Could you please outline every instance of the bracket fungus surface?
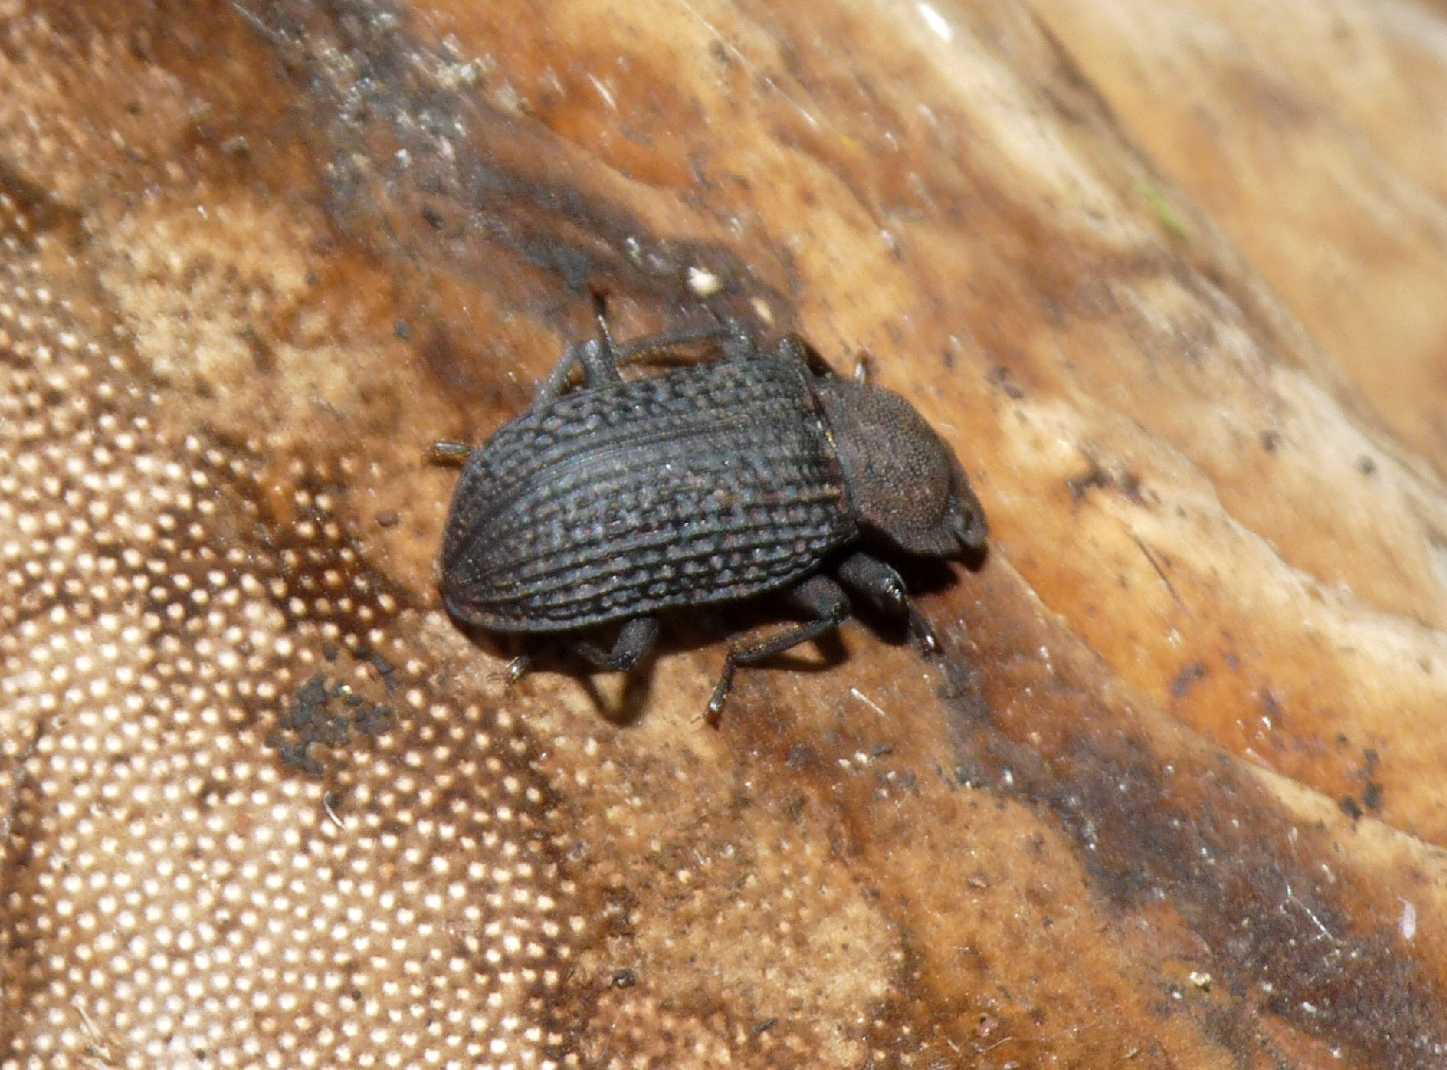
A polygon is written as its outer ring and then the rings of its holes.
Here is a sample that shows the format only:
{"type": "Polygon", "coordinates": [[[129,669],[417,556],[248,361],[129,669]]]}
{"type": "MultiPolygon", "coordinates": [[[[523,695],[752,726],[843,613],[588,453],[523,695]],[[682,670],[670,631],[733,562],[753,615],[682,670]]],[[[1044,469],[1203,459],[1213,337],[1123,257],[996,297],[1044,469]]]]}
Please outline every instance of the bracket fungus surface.
{"type": "Polygon", "coordinates": [[[244,0],[228,4],[0,1],[0,1068],[192,1066],[747,1067],[1425,1067],[1447,1065],[1447,492],[1447,187],[1447,26],[1441,6],[1423,3],[877,3],[244,0]],[[482,439],[523,407],[565,341],[587,333],[586,286],[607,288],[620,335],[642,335],[712,309],[871,363],[959,452],[988,511],[995,540],[982,568],[955,581],[910,574],[942,639],[938,664],[854,624],[799,671],[748,673],[716,734],[700,722],[733,617],[699,614],[635,685],[550,670],[505,687],[507,653],[465,636],[441,613],[432,570],[453,474],[423,462],[434,438],[482,439]]]}

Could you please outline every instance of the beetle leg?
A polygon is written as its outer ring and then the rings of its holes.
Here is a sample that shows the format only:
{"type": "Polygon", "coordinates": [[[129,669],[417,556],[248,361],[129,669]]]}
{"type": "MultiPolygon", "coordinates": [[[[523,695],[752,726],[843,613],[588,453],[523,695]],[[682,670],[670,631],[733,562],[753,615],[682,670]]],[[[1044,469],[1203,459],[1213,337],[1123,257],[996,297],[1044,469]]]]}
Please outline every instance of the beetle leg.
{"type": "Polygon", "coordinates": [[[640,337],[603,353],[600,341],[595,339],[569,346],[563,357],[534,397],[533,408],[538,408],[556,399],[563,393],[574,370],[581,363],[585,369],[587,386],[619,380],[617,367],[682,345],[724,339],[726,352],[731,356],[730,345],[745,347],[753,343],[736,325],[711,324],[683,328],[640,337]]]}
{"type": "Polygon", "coordinates": [[[593,387],[620,380],[612,337],[607,325],[604,298],[599,292],[593,291],[594,310],[599,333],[597,338],[570,345],[534,398],[532,409],[538,409],[554,400],[562,394],[575,367],[581,362],[584,369],[586,386],[593,387]]]}
{"type": "Polygon", "coordinates": [[[570,648],[598,668],[616,671],[630,671],[653,646],[659,634],[659,626],[656,616],[641,616],[630,619],[622,626],[611,649],[606,649],[586,639],[573,639],[570,643],[570,648]]]}
{"type": "Polygon", "coordinates": [[[567,389],[568,381],[575,368],[581,363],[585,370],[585,384],[589,387],[620,380],[611,351],[605,355],[598,340],[590,339],[569,346],[563,356],[534,396],[532,408],[537,410],[557,399],[567,389]]]}
{"type": "Polygon", "coordinates": [[[826,576],[814,575],[804,580],[789,593],[789,601],[815,618],[755,644],[730,648],[726,656],[722,673],[707,708],[707,720],[716,728],[720,712],[731,688],[735,671],[739,665],[751,665],[775,656],[805,642],[813,640],[837,628],[850,614],[850,605],[846,594],[836,581],[826,576]]]}
{"type": "Polygon", "coordinates": [[[902,579],[894,568],[862,552],[855,552],[843,559],[836,571],[836,575],[849,589],[861,595],[882,614],[907,621],[911,637],[926,655],[936,655],[939,651],[939,644],[932,627],[928,621],[911,603],[902,579]]]}
{"type": "Polygon", "coordinates": [[[507,688],[512,686],[532,669],[533,659],[525,653],[512,658],[503,669],[493,675],[493,678],[507,688]]]}
{"type": "Polygon", "coordinates": [[[714,323],[679,328],[637,338],[616,348],[615,352],[616,364],[621,364],[680,346],[706,341],[747,337],[736,324],[714,323]]]}

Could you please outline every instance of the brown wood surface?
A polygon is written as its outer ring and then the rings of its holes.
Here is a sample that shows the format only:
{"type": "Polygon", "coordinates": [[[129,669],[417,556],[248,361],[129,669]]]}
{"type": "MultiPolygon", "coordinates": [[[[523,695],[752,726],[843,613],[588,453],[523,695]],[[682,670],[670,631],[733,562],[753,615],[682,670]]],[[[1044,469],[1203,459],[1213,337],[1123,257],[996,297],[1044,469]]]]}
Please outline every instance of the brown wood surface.
{"type": "Polygon", "coordinates": [[[1447,1059],[1447,27],[1447,9],[1425,0],[772,4],[743,0],[134,3],[0,2],[0,1066],[915,1067],[1437,1067],[1447,1059]],[[434,560],[454,472],[425,463],[434,438],[480,440],[520,410],[567,342],[588,330],[587,285],[605,288],[621,336],[695,321],[710,308],[803,333],[843,368],[858,350],[957,447],[989,512],[995,538],[983,566],[948,577],[912,571],[947,653],[933,665],[861,622],[794,664],[743,673],[718,733],[700,723],[727,636],[768,612],[706,613],[677,624],[649,672],[630,684],[549,667],[508,689],[504,648],[463,634],[438,611],[434,560]]]}

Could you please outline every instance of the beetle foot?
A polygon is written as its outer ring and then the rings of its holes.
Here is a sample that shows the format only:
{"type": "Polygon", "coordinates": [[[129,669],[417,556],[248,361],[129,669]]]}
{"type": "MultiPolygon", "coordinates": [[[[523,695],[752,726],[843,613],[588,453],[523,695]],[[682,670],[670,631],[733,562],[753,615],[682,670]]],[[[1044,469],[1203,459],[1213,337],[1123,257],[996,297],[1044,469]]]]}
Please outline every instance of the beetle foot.
{"type": "Polygon", "coordinates": [[[735,671],[735,664],[731,654],[725,661],[724,667],[707,707],[705,719],[709,726],[715,729],[719,727],[721,712],[732,685],[735,671]]]}
{"type": "Polygon", "coordinates": [[[507,663],[506,667],[492,675],[492,679],[502,684],[505,690],[513,686],[532,669],[532,660],[528,655],[524,654],[513,658],[507,663]]]}
{"type": "Polygon", "coordinates": [[[942,655],[942,649],[933,627],[927,618],[911,607],[909,615],[909,630],[912,638],[924,656],[932,658],[942,655]]]}
{"type": "Polygon", "coordinates": [[[466,443],[448,440],[442,440],[433,443],[429,449],[427,456],[429,463],[437,465],[460,466],[466,462],[472,451],[472,447],[466,443]]]}

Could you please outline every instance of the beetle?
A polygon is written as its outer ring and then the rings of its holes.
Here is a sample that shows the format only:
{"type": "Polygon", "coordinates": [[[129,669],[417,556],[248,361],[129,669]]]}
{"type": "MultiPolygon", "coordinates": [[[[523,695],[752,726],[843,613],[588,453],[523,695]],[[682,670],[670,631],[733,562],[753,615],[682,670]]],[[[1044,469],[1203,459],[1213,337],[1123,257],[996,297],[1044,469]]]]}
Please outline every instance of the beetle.
{"type": "MultiPolygon", "coordinates": [[[[659,612],[742,600],[779,590],[806,620],[758,642],[730,645],[707,711],[715,725],[738,667],[762,661],[837,628],[851,611],[847,589],[906,626],[925,654],[939,650],[932,627],[912,604],[898,571],[874,555],[881,551],[948,559],[982,551],[988,538],[985,514],[955,454],[905,399],[890,391],[836,375],[809,345],[792,334],[765,348],[736,320],[662,333],[614,345],[600,294],[594,294],[597,337],[570,345],[523,415],[499,429],[481,448],[438,442],[433,456],[463,461],[447,518],[440,560],[440,589],[445,608],[458,621],[500,633],[562,633],[572,650],[598,668],[628,672],[651,649],[659,633],[659,612]],[[624,381],[619,364],[704,342],[716,344],[718,359],[624,381]],[[610,647],[594,642],[589,631],[616,621],[622,625],[610,647]],[[569,390],[569,378],[581,365],[584,387],[569,390]]],[[[526,656],[513,663],[513,678],[526,671],[526,656]]]]}

